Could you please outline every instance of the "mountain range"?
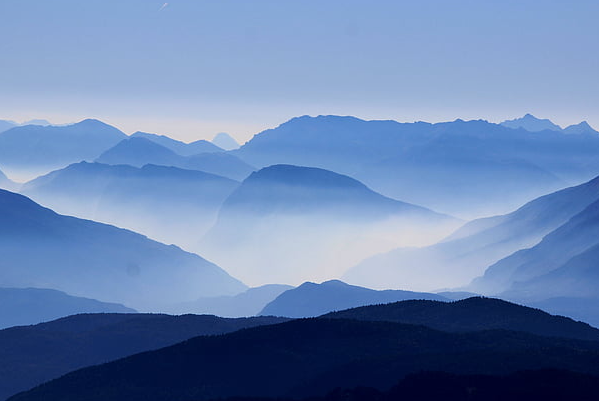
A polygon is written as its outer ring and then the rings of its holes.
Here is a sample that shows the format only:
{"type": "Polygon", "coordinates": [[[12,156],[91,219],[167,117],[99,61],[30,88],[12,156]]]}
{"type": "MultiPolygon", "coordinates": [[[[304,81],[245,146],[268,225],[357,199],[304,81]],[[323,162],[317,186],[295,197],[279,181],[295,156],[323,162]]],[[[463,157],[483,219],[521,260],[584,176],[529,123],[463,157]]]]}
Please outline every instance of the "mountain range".
{"type": "Polygon", "coordinates": [[[595,130],[585,121],[578,124],[572,125],[562,129],[559,125],[555,124],[548,119],[539,119],[529,113],[524,116],[516,119],[503,121],[500,125],[510,128],[517,129],[522,128],[531,132],[539,132],[547,130],[562,132],[568,134],[588,134],[597,135],[599,132],[595,130]]]}
{"type": "Polygon", "coordinates": [[[174,152],[182,156],[191,156],[197,154],[209,152],[221,152],[224,150],[213,143],[205,140],[198,140],[190,143],[186,143],[181,141],[175,140],[165,135],[159,135],[137,131],[129,137],[134,138],[143,138],[147,139],[173,151],[174,152]]]}
{"type": "Polygon", "coordinates": [[[31,175],[47,172],[57,168],[61,168],[69,164],[85,160],[90,161],[96,158],[103,152],[127,137],[123,132],[111,126],[96,120],[89,119],[67,126],[51,126],[29,125],[15,127],[0,133],[0,166],[5,172],[12,171],[31,175]]]}
{"type": "MultiPolygon", "coordinates": [[[[225,153],[221,149],[189,155],[182,155],[161,144],[172,140],[166,138],[158,144],[156,140],[141,136],[134,136],[121,142],[107,150],[97,158],[96,162],[113,165],[128,165],[138,167],[150,164],[179,167],[185,169],[199,170],[238,180],[242,180],[255,170],[254,168],[233,155],[225,153]]],[[[195,149],[205,148],[205,144],[199,147],[195,147],[195,149]]],[[[174,145],[170,148],[178,149],[174,145]]],[[[203,141],[211,146],[209,142],[203,141]]],[[[191,146],[192,144],[187,145],[179,142],[184,145],[191,146]]],[[[189,153],[185,150],[184,154],[189,153]]]]}
{"type": "Polygon", "coordinates": [[[0,189],[0,281],[4,287],[33,287],[57,289],[76,296],[84,296],[110,302],[123,303],[138,310],[160,310],[161,305],[193,300],[203,296],[234,294],[245,290],[245,285],[230,276],[220,268],[197,255],[185,252],[175,246],[169,246],[153,241],[142,235],[108,225],[61,215],[42,207],[24,196],[0,189]]]}
{"type": "Polygon", "coordinates": [[[0,329],[14,326],[35,324],[71,315],[83,313],[133,313],[137,311],[119,304],[101,302],[93,299],[71,296],[63,292],[48,289],[30,288],[0,288],[0,329]]]}
{"type": "Polygon", "coordinates": [[[352,178],[322,169],[287,165],[273,165],[251,174],[223,203],[215,225],[205,236],[197,250],[245,282],[255,286],[273,282],[297,285],[307,280],[320,279],[324,280],[341,275],[346,269],[377,250],[382,251],[401,244],[423,242],[441,238],[459,225],[459,220],[424,208],[382,196],[352,178]]]}
{"type": "MultiPolygon", "coordinates": [[[[427,301],[404,301],[408,304],[422,304],[424,315],[428,313],[426,306],[439,304],[452,311],[451,331],[440,331],[428,327],[380,320],[381,306],[371,307],[374,320],[368,320],[368,308],[361,310],[363,320],[347,319],[336,316],[299,320],[251,328],[219,336],[197,337],[172,346],[131,356],[112,362],[79,370],[15,396],[11,400],[145,400],[151,401],[181,399],[206,400],[234,397],[283,397],[298,398],[323,395],[337,388],[372,387],[376,389],[387,389],[407,375],[424,371],[440,371],[455,374],[503,375],[530,369],[564,369],[587,374],[598,375],[599,345],[597,341],[579,340],[579,336],[596,339],[599,331],[584,324],[548,315],[543,312],[498,301],[477,298],[450,304],[427,301]],[[530,322],[540,322],[551,331],[539,335],[531,334],[528,330],[540,330],[530,322]]],[[[442,314],[431,313],[431,320],[450,320],[442,314]]],[[[388,307],[404,309],[402,302],[388,307]]]]}
{"type": "MultiPolygon", "coordinates": [[[[437,288],[465,286],[473,279],[483,274],[487,267],[521,249],[532,247],[540,242],[545,236],[565,223],[571,218],[599,199],[599,177],[586,183],[537,198],[509,214],[474,220],[466,224],[444,240],[431,246],[420,248],[402,248],[368,258],[348,271],[342,278],[350,282],[377,288],[388,288],[389,283],[398,283],[422,290],[432,290],[437,288]]],[[[485,294],[497,294],[487,290],[485,294]]]]}
{"type": "Polygon", "coordinates": [[[199,335],[217,335],[259,325],[279,323],[288,320],[283,318],[262,317],[238,319],[227,319],[205,315],[201,316],[193,315],[173,316],[157,314],[124,314],[103,313],[99,314],[80,314],[33,326],[14,327],[0,331],[0,357],[2,361],[0,365],[0,401],[16,393],[27,390],[46,381],[57,378],[75,369],[99,364],[131,355],[172,345],[199,335]]]}
{"type": "Polygon", "coordinates": [[[124,227],[144,234],[161,242],[174,243],[188,249],[195,249],[201,237],[214,223],[221,204],[239,185],[237,181],[200,171],[184,170],[179,168],[151,165],[146,165],[140,168],[124,165],[111,165],[81,162],[53,172],[24,184],[21,189],[21,193],[58,212],[124,227]]]}
{"type": "Polygon", "coordinates": [[[599,257],[599,201],[596,201],[543,238],[541,242],[530,248],[521,250],[499,261],[488,268],[483,276],[473,281],[471,288],[484,293],[495,293],[513,299],[536,301],[557,297],[597,298],[598,277],[596,268],[599,257]]]}
{"type": "Polygon", "coordinates": [[[565,135],[561,132],[544,131],[542,135],[521,129],[514,129],[484,121],[457,121],[444,123],[400,123],[393,121],[365,121],[353,117],[325,116],[312,117],[304,116],[290,120],[276,128],[267,130],[256,135],[238,150],[231,152],[250,164],[260,167],[276,164],[290,164],[323,168],[356,178],[383,195],[462,217],[469,218],[508,212],[535,198],[568,185],[578,184],[599,174],[599,163],[595,156],[599,150],[599,135],[565,135]]]}
{"type": "Polygon", "coordinates": [[[295,318],[316,317],[332,311],[337,311],[359,306],[378,304],[384,304],[411,299],[418,299],[442,301],[449,301],[449,299],[435,294],[396,290],[377,291],[362,287],[349,285],[338,280],[332,280],[319,284],[307,282],[296,288],[287,290],[266,305],[259,315],[266,316],[282,316],[295,318]]]}

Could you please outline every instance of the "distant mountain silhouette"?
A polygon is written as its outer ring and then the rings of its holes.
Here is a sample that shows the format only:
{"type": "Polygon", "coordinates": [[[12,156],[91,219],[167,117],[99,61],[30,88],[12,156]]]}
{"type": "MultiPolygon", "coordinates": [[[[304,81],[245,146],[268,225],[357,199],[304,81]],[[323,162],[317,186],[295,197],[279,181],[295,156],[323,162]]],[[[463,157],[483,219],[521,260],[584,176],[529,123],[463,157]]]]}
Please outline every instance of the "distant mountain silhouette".
{"type": "Polygon", "coordinates": [[[474,278],[482,275],[487,267],[521,249],[531,247],[540,242],[542,238],[599,199],[599,177],[584,184],[566,189],[535,199],[513,212],[505,215],[475,220],[462,227],[449,237],[437,244],[422,248],[400,248],[387,253],[370,257],[348,271],[343,277],[347,281],[377,288],[384,288],[391,283],[401,283],[409,287],[424,290],[446,287],[458,287],[466,285],[474,278]]]}
{"type": "Polygon", "coordinates": [[[122,165],[111,165],[81,162],[38,178],[23,185],[21,192],[57,212],[112,224],[142,233],[162,242],[173,243],[189,249],[194,249],[202,235],[213,225],[222,202],[239,186],[238,182],[222,177],[200,171],[185,170],[173,167],[149,165],[139,168],[122,165]]]}
{"type": "Polygon", "coordinates": [[[13,326],[35,324],[56,319],[62,317],[80,313],[132,313],[136,311],[119,304],[101,302],[93,299],[71,296],[63,292],[49,289],[29,288],[0,288],[0,329],[13,326]]]}
{"type": "Polygon", "coordinates": [[[14,128],[17,124],[11,121],[4,120],[0,120],[0,133],[12,128],[14,128]]]}
{"type": "Polygon", "coordinates": [[[154,242],[139,234],[100,223],[60,215],[35,203],[22,195],[0,190],[0,281],[4,287],[36,287],[57,289],[76,296],[84,296],[110,302],[122,303],[139,310],[158,310],[163,305],[192,300],[202,296],[234,294],[244,290],[245,286],[215,265],[194,254],[187,253],[176,247],[154,242]]]}
{"type": "Polygon", "coordinates": [[[139,131],[131,135],[132,139],[137,137],[144,138],[159,144],[182,156],[189,156],[202,153],[211,152],[222,152],[223,148],[219,147],[211,142],[204,140],[195,141],[191,143],[187,143],[173,139],[167,136],[141,132],[139,131]]]}
{"type": "Polygon", "coordinates": [[[219,133],[213,138],[212,143],[221,148],[227,150],[231,150],[238,149],[240,146],[238,142],[231,136],[226,133],[222,132],[219,133]]]}
{"type": "Polygon", "coordinates": [[[42,119],[32,119],[21,124],[19,124],[24,126],[27,125],[31,125],[48,126],[52,125],[48,120],[42,119]]]}
{"type": "Polygon", "coordinates": [[[282,318],[263,317],[238,319],[227,319],[205,315],[201,316],[193,315],[174,316],[155,314],[81,314],[37,325],[0,330],[0,354],[2,358],[0,365],[0,401],[18,392],[27,390],[46,381],[57,378],[75,369],[103,363],[137,353],[169,346],[199,335],[213,335],[226,333],[249,327],[282,322],[286,320],[282,318]]]}
{"type": "Polygon", "coordinates": [[[172,166],[179,164],[183,157],[164,146],[159,144],[152,140],[141,137],[133,137],[128,139],[124,139],[115,146],[107,150],[98,157],[95,161],[102,164],[121,165],[129,165],[137,167],[141,167],[147,164],[154,164],[172,166]]]}
{"type": "Polygon", "coordinates": [[[533,132],[540,132],[545,130],[556,131],[562,131],[562,128],[558,125],[555,124],[548,119],[539,119],[531,114],[526,114],[525,116],[512,120],[507,120],[501,123],[501,125],[509,128],[516,129],[522,128],[528,131],[533,132]]]}
{"type": "Polygon", "coordinates": [[[599,151],[599,136],[574,136],[548,130],[541,135],[521,129],[513,129],[483,121],[461,121],[434,124],[424,123],[400,123],[393,121],[366,121],[351,117],[327,116],[310,117],[304,116],[290,120],[276,128],[259,133],[239,149],[231,152],[254,166],[263,167],[275,164],[290,164],[323,168],[356,178],[381,194],[455,215],[471,218],[508,212],[537,197],[568,185],[574,185],[599,174],[599,162],[595,156],[599,151]]]}
{"type": "Polygon", "coordinates": [[[258,287],[251,288],[239,294],[230,296],[208,297],[199,298],[198,300],[178,305],[173,306],[174,310],[184,310],[190,313],[202,314],[206,313],[226,317],[245,317],[258,315],[268,303],[272,301],[282,293],[293,288],[292,286],[277,284],[269,284],[258,287]]]}
{"type": "Polygon", "coordinates": [[[16,401],[40,400],[49,401],[71,399],[90,401],[99,400],[141,400],[154,401],[184,399],[209,400],[235,396],[258,397],[278,397],[291,396],[298,398],[325,394],[337,388],[352,388],[363,386],[387,389],[406,375],[426,370],[462,374],[503,375],[527,369],[555,368],[594,374],[599,373],[599,342],[537,336],[522,332],[491,330],[467,333],[449,333],[418,326],[393,323],[320,318],[299,320],[273,325],[253,328],[219,336],[197,337],[173,346],[132,356],[113,362],[78,370],[10,399],[16,401]]]}
{"type": "Polygon", "coordinates": [[[585,323],[577,322],[569,318],[551,315],[541,310],[515,304],[499,299],[475,297],[452,302],[442,302],[431,300],[409,300],[381,305],[365,306],[327,314],[322,318],[354,319],[368,321],[383,321],[422,325],[439,330],[451,332],[467,332],[483,330],[508,330],[525,332],[541,336],[570,338],[584,340],[599,341],[599,330],[585,323]]]}
{"type": "Polygon", "coordinates": [[[404,241],[429,240],[447,233],[459,223],[456,219],[413,205],[388,198],[376,193],[352,178],[322,169],[283,165],[274,165],[251,174],[223,203],[216,224],[207,234],[199,249],[205,255],[250,284],[257,285],[274,282],[296,285],[307,280],[323,280],[340,275],[348,267],[375,251],[388,249],[404,241]]]}
{"type": "Polygon", "coordinates": [[[64,126],[49,126],[31,125],[15,127],[0,134],[0,167],[7,167],[13,169],[49,171],[53,169],[60,168],[72,163],[84,160],[92,160],[96,158],[103,152],[127,137],[124,133],[113,127],[96,120],[88,119],[72,125],[64,126]]]}
{"type": "Polygon", "coordinates": [[[507,298],[531,301],[538,301],[549,298],[562,297],[575,297],[596,298],[599,283],[596,266],[599,259],[599,201],[596,201],[549,234],[538,244],[531,248],[521,250],[499,261],[487,269],[483,276],[473,281],[471,289],[485,293],[501,293],[507,298]]]}
{"type": "MultiPolygon", "coordinates": [[[[198,170],[238,180],[243,180],[255,169],[235,156],[224,153],[222,149],[217,152],[195,154],[190,156],[183,156],[155,141],[142,136],[134,136],[121,142],[101,155],[95,162],[106,164],[117,165],[128,165],[139,167],[150,164],[179,167],[180,168],[198,170]]],[[[170,137],[158,142],[171,141],[170,137]]],[[[195,146],[195,142],[191,144],[185,146],[195,146]]]]}
{"type": "Polygon", "coordinates": [[[259,315],[270,316],[283,316],[297,318],[320,316],[328,312],[335,311],[366,305],[381,304],[411,299],[424,299],[442,301],[450,300],[435,294],[396,290],[377,291],[362,287],[352,286],[337,280],[332,280],[318,284],[307,282],[294,289],[290,289],[284,292],[265,306],[259,315]]]}
{"type": "Polygon", "coordinates": [[[594,129],[585,121],[575,125],[571,125],[567,127],[563,130],[564,133],[569,134],[599,134],[599,132],[594,129]]]}

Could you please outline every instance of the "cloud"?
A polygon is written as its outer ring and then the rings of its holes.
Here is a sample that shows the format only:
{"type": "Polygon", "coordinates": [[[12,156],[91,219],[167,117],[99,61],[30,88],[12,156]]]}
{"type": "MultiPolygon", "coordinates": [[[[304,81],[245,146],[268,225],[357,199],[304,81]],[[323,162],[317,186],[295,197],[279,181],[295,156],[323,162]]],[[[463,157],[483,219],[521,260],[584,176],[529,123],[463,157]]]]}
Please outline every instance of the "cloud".
{"type": "Polygon", "coordinates": [[[160,7],[159,11],[161,11],[166,8],[169,4],[167,1],[166,3],[165,3],[160,7]]]}

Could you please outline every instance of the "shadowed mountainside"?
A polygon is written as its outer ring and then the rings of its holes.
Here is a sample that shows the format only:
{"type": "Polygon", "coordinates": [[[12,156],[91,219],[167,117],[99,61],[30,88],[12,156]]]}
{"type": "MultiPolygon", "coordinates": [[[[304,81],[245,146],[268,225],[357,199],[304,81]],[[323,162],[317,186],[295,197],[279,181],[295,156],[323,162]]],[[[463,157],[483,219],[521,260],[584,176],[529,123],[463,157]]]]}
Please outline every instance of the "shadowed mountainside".
{"type": "Polygon", "coordinates": [[[82,314],[32,326],[11,328],[0,331],[0,378],[0,400],[79,368],[103,363],[130,355],[171,345],[199,335],[216,335],[235,331],[244,328],[281,322],[287,320],[282,318],[263,317],[242,319],[227,319],[206,315],[192,315],[174,316],[154,314],[82,314]]]}
{"type": "Polygon", "coordinates": [[[489,330],[460,334],[437,331],[426,327],[387,322],[369,322],[352,320],[319,318],[298,320],[269,326],[264,326],[215,337],[197,337],[173,346],[133,356],[106,364],[76,371],[12,398],[16,401],[35,400],[63,400],[67,397],[81,401],[103,400],[154,401],[182,399],[205,400],[236,396],[259,397],[303,397],[326,394],[334,389],[361,386],[388,388],[406,375],[424,370],[431,370],[462,374],[506,374],[528,369],[555,368],[593,374],[599,374],[599,343],[586,341],[536,336],[526,333],[501,330],[489,330]]]}

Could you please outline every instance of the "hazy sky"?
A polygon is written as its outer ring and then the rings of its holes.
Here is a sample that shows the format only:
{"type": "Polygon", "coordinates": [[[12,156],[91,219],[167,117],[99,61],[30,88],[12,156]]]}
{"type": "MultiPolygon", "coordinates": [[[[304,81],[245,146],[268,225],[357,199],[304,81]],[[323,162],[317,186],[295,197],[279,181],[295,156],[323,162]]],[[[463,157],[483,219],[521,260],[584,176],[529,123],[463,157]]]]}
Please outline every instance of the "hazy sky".
{"type": "Polygon", "coordinates": [[[275,126],[293,116],[327,114],[355,115],[364,118],[432,121],[479,118],[498,121],[530,112],[563,125],[586,120],[599,129],[599,1],[503,0],[421,0],[417,1],[345,0],[173,0],[169,1],[139,0],[0,0],[0,118],[23,120],[43,117],[59,124],[89,117],[99,118],[128,132],[139,130],[164,133],[186,140],[208,137],[225,130],[243,141],[264,128],[275,126]]]}

